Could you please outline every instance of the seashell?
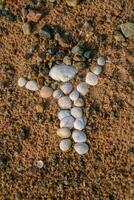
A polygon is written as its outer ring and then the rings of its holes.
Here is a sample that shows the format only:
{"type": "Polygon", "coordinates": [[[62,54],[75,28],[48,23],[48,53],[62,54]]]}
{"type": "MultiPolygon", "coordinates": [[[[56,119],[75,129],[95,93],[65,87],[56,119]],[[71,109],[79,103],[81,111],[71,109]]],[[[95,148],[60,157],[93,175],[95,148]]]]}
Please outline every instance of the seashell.
{"type": "Polygon", "coordinates": [[[27,81],[26,78],[22,77],[21,76],[18,80],[18,86],[20,87],[24,87],[27,81]]]}
{"type": "Polygon", "coordinates": [[[57,131],[57,135],[62,138],[67,138],[71,136],[71,132],[69,128],[59,128],[57,131]]]}
{"type": "Polygon", "coordinates": [[[56,99],[58,99],[64,95],[62,91],[59,89],[55,90],[53,93],[53,97],[56,99]]]}
{"type": "Polygon", "coordinates": [[[75,118],[81,118],[83,115],[83,111],[81,107],[73,107],[71,110],[71,115],[75,118]]]}
{"type": "Polygon", "coordinates": [[[44,165],[44,164],[42,160],[38,160],[37,162],[36,160],[36,168],[37,166],[40,170],[44,165]]]}
{"type": "Polygon", "coordinates": [[[85,133],[83,131],[75,130],[74,130],[72,134],[72,137],[75,143],[76,142],[77,143],[86,142],[87,138],[85,133]]]}
{"type": "Polygon", "coordinates": [[[93,67],[92,66],[91,71],[96,75],[97,75],[101,74],[102,70],[102,67],[98,65],[97,65],[93,67]]]}
{"type": "Polygon", "coordinates": [[[59,145],[61,150],[64,151],[64,152],[69,150],[71,146],[72,143],[70,139],[63,139],[62,141],[61,139],[60,145],[59,145]]]}
{"type": "Polygon", "coordinates": [[[74,118],[71,116],[63,118],[60,122],[60,128],[66,127],[64,128],[71,128],[69,129],[73,128],[74,124],[74,118]]]}
{"type": "Polygon", "coordinates": [[[25,88],[31,91],[37,91],[38,89],[37,82],[35,80],[31,80],[27,82],[25,86],[25,88]]]}
{"type": "Polygon", "coordinates": [[[86,154],[89,150],[89,146],[85,143],[78,143],[74,145],[74,148],[77,153],[81,155],[86,154]]]}
{"type": "Polygon", "coordinates": [[[74,128],[78,130],[83,130],[85,127],[85,120],[82,118],[78,118],[80,119],[76,119],[74,123],[74,128]]]}
{"type": "Polygon", "coordinates": [[[89,85],[87,83],[83,82],[77,85],[77,89],[80,94],[84,96],[85,95],[88,93],[89,85]]]}
{"type": "Polygon", "coordinates": [[[106,61],[105,57],[101,56],[97,59],[97,64],[101,66],[104,66],[106,62],[106,61]]]}
{"type": "Polygon", "coordinates": [[[69,96],[72,101],[76,101],[79,97],[79,92],[77,90],[73,90],[70,94],[69,96]]]}
{"type": "Polygon", "coordinates": [[[97,84],[98,82],[98,78],[94,73],[90,72],[88,72],[86,76],[86,83],[93,86],[97,84]]]}
{"type": "Polygon", "coordinates": [[[53,90],[52,88],[45,86],[43,86],[40,91],[40,97],[45,98],[50,98],[48,97],[52,96],[53,90]]]}
{"type": "Polygon", "coordinates": [[[58,112],[58,119],[61,120],[66,117],[72,116],[71,115],[71,114],[70,110],[62,110],[58,112]]]}
{"type": "Polygon", "coordinates": [[[61,65],[56,65],[53,67],[51,69],[49,73],[49,76],[53,79],[57,81],[67,82],[68,81],[72,79],[73,77],[74,79],[74,77],[77,72],[77,70],[71,66],[70,66],[63,64],[59,64],[61,65]]]}
{"type": "Polygon", "coordinates": [[[72,102],[68,96],[64,96],[58,99],[58,104],[60,108],[65,109],[70,109],[72,105],[72,102]]]}
{"type": "Polygon", "coordinates": [[[60,88],[63,92],[63,93],[67,95],[68,94],[72,91],[73,87],[74,86],[70,83],[64,83],[64,84],[60,86],[60,88]]]}
{"type": "Polygon", "coordinates": [[[74,105],[78,107],[80,107],[84,106],[84,102],[82,98],[78,98],[78,99],[74,101],[74,105]]]}

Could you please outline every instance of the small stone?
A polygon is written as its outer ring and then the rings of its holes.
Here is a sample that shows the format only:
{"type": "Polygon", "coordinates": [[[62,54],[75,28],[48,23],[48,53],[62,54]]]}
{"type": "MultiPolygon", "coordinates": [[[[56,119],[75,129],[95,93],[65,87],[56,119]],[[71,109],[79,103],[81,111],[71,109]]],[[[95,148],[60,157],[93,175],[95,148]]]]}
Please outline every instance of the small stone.
{"type": "Polygon", "coordinates": [[[60,128],[65,128],[63,127],[68,128],[72,129],[74,124],[74,118],[71,116],[63,118],[60,122],[60,128]]]}
{"type": "Polygon", "coordinates": [[[97,84],[98,82],[98,78],[94,73],[90,72],[88,72],[86,76],[86,83],[93,86],[97,84]]]}
{"type": "Polygon", "coordinates": [[[53,79],[57,81],[67,82],[68,81],[72,79],[72,77],[73,79],[77,71],[76,69],[70,66],[63,64],[59,64],[61,65],[56,65],[53,67],[51,69],[49,73],[49,76],[53,79]]]}
{"type": "Polygon", "coordinates": [[[104,57],[100,56],[97,60],[98,65],[103,66],[105,65],[106,61],[106,59],[104,57]]]}
{"type": "Polygon", "coordinates": [[[51,39],[51,31],[49,27],[45,25],[46,26],[44,26],[39,30],[39,34],[42,38],[46,40],[51,39]]]}
{"type": "Polygon", "coordinates": [[[22,27],[24,35],[25,34],[26,35],[30,35],[31,33],[31,25],[28,23],[24,23],[22,27]]]}
{"type": "Polygon", "coordinates": [[[79,97],[79,92],[77,90],[73,90],[70,94],[69,96],[72,101],[76,101],[79,97]]]}
{"type": "Polygon", "coordinates": [[[53,92],[52,88],[45,86],[43,86],[40,91],[40,97],[44,98],[48,98],[52,96],[53,92]]]}
{"type": "Polygon", "coordinates": [[[130,37],[134,35],[134,23],[130,22],[126,22],[128,23],[121,24],[120,28],[121,26],[121,30],[125,36],[125,37],[129,38],[127,37],[130,37]]]}
{"type": "Polygon", "coordinates": [[[84,102],[82,98],[78,98],[78,99],[74,101],[74,105],[78,107],[83,107],[84,106],[84,102]]]}
{"type": "Polygon", "coordinates": [[[64,95],[64,93],[59,89],[55,90],[53,93],[53,97],[56,99],[58,99],[64,95]]]}
{"type": "Polygon", "coordinates": [[[114,36],[116,42],[125,42],[125,39],[123,35],[121,35],[123,34],[118,31],[115,31],[114,36]]]}
{"type": "Polygon", "coordinates": [[[69,128],[59,128],[57,131],[57,135],[62,138],[69,138],[71,136],[71,132],[69,128]]]}
{"type": "Polygon", "coordinates": [[[64,96],[60,98],[59,97],[58,103],[59,107],[63,109],[70,109],[72,105],[72,102],[68,96],[64,96]]]}
{"type": "Polygon", "coordinates": [[[32,21],[37,23],[40,19],[42,15],[41,13],[36,11],[30,10],[30,12],[26,15],[28,16],[26,16],[28,21],[32,21]]]}
{"type": "Polygon", "coordinates": [[[64,48],[68,48],[69,47],[69,43],[68,45],[60,35],[61,34],[57,33],[55,35],[55,40],[58,41],[59,45],[64,48]]]}
{"type": "Polygon", "coordinates": [[[65,56],[63,60],[63,63],[67,65],[71,65],[71,58],[69,56],[65,56]]]}
{"type": "Polygon", "coordinates": [[[74,148],[77,153],[81,155],[86,154],[89,150],[89,148],[87,144],[85,143],[78,143],[74,145],[74,148]]]}
{"type": "Polygon", "coordinates": [[[88,93],[89,89],[89,85],[87,83],[83,82],[82,82],[77,85],[77,89],[80,94],[84,96],[85,95],[88,93]]]}
{"type": "Polygon", "coordinates": [[[72,144],[71,140],[69,139],[63,139],[62,141],[61,139],[60,145],[60,149],[65,152],[69,150],[72,144]]]}
{"type": "Polygon", "coordinates": [[[89,20],[85,22],[83,26],[89,30],[87,31],[91,31],[92,33],[93,29],[94,31],[93,24],[92,20],[89,20]]]}
{"type": "Polygon", "coordinates": [[[66,0],[67,5],[71,7],[74,7],[78,5],[79,1],[80,0],[66,0]]]}
{"type": "Polygon", "coordinates": [[[44,164],[42,160],[38,160],[37,162],[36,160],[36,167],[40,168],[39,169],[43,168],[44,164]]]}
{"type": "Polygon", "coordinates": [[[72,116],[71,115],[71,114],[70,110],[60,110],[62,111],[58,112],[58,119],[61,120],[66,117],[72,116]]]}
{"type": "Polygon", "coordinates": [[[72,134],[72,137],[75,143],[76,142],[77,143],[86,142],[87,138],[85,133],[83,131],[75,130],[74,130],[72,134]]]}
{"type": "Polygon", "coordinates": [[[67,95],[68,94],[72,91],[73,87],[74,86],[70,83],[66,83],[62,85],[61,84],[60,88],[63,92],[63,93],[67,95]]]}
{"type": "Polygon", "coordinates": [[[74,123],[74,128],[78,130],[83,130],[85,127],[85,120],[82,118],[78,118],[80,119],[76,119],[74,123]]]}
{"type": "Polygon", "coordinates": [[[21,76],[18,80],[18,86],[20,87],[24,87],[27,81],[26,78],[22,77],[21,76]]]}
{"type": "Polygon", "coordinates": [[[87,51],[84,53],[84,57],[88,59],[92,57],[92,52],[91,51],[87,51]]]}
{"type": "Polygon", "coordinates": [[[71,110],[71,115],[75,118],[81,118],[83,115],[83,111],[81,107],[73,107],[71,110]]]}
{"type": "Polygon", "coordinates": [[[37,106],[36,104],[36,109],[38,113],[42,113],[44,109],[42,104],[38,104],[37,106]]]}
{"type": "Polygon", "coordinates": [[[21,130],[21,132],[19,134],[20,138],[23,140],[27,139],[29,135],[29,131],[25,129],[21,130]]]}
{"type": "Polygon", "coordinates": [[[82,49],[77,45],[72,48],[72,53],[75,55],[81,55],[82,57],[83,53],[83,49],[82,49]]]}
{"type": "Polygon", "coordinates": [[[92,66],[91,71],[96,75],[100,75],[102,71],[102,67],[98,65],[97,65],[93,67],[92,66]]]}
{"type": "Polygon", "coordinates": [[[25,88],[31,91],[37,91],[38,89],[37,82],[34,80],[30,80],[32,81],[28,81],[25,86],[25,88]]]}

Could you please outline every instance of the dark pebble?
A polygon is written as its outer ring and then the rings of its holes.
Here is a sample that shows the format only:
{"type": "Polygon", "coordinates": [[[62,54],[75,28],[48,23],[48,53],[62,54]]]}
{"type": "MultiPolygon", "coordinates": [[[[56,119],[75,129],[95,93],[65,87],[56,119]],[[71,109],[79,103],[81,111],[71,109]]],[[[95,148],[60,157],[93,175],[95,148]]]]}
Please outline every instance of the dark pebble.
{"type": "Polygon", "coordinates": [[[52,32],[51,28],[47,25],[44,26],[44,28],[43,26],[39,32],[39,35],[44,39],[46,40],[51,39],[52,33],[52,32]]]}
{"type": "Polygon", "coordinates": [[[84,57],[88,59],[91,58],[92,58],[92,51],[87,51],[84,53],[84,57]]]}
{"type": "Polygon", "coordinates": [[[107,200],[115,200],[114,196],[111,194],[110,194],[108,198],[110,198],[107,200]]]}
{"type": "Polygon", "coordinates": [[[25,129],[24,129],[20,131],[19,135],[22,140],[24,140],[28,138],[29,134],[29,130],[25,129]]]}
{"type": "Polygon", "coordinates": [[[99,37],[99,41],[102,42],[106,42],[108,37],[106,34],[100,34],[99,37]]]}
{"type": "Polygon", "coordinates": [[[4,164],[5,166],[7,164],[10,159],[8,158],[10,157],[5,156],[1,156],[0,159],[0,165],[4,164]]]}

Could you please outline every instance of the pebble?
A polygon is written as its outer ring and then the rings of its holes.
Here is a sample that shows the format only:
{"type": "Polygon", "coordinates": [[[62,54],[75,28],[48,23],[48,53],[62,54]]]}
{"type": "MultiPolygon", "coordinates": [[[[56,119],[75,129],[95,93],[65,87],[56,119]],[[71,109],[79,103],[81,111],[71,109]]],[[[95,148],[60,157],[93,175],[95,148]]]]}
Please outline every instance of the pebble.
{"type": "Polygon", "coordinates": [[[86,142],[87,138],[85,133],[83,131],[75,130],[74,130],[72,134],[72,137],[75,143],[76,142],[77,143],[86,142]]]}
{"type": "Polygon", "coordinates": [[[27,82],[25,86],[25,88],[31,91],[37,91],[38,90],[38,86],[36,81],[35,80],[31,80],[27,82]]]}
{"type": "Polygon", "coordinates": [[[53,93],[53,89],[49,87],[45,86],[43,86],[40,91],[40,97],[44,98],[48,98],[52,96],[53,93]]]}
{"type": "Polygon", "coordinates": [[[97,65],[93,67],[92,66],[91,71],[96,75],[100,75],[102,71],[102,67],[98,65],[97,65]]]}
{"type": "Polygon", "coordinates": [[[72,53],[75,55],[81,55],[82,57],[83,53],[83,50],[77,45],[72,48],[72,53]]]}
{"type": "Polygon", "coordinates": [[[97,84],[98,82],[98,78],[94,73],[90,72],[88,72],[86,76],[86,83],[93,86],[97,84]]]}
{"type": "Polygon", "coordinates": [[[106,61],[105,57],[101,56],[97,59],[97,64],[101,66],[104,66],[106,62],[106,61]]]}
{"type": "Polygon", "coordinates": [[[71,110],[71,115],[75,118],[81,118],[83,115],[83,111],[81,107],[73,107],[71,110]]]}
{"type": "Polygon", "coordinates": [[[84,96],[85,95],[88,93],[89,89],[89,85],[87,83],[83,82],[82,82],[77,85],[77,89],[80,94],[84,96]]]}
{"type": "Polygon", "coordinates": [[[42,160],[38,160],[37,162],[36,160],[36,168],[37,166],[40,170],[44,165],[44,164],[42,160]]]}
{"type": "Polygon", "coordinates": [[[57,135],[62,138],[69,138],[71,136],[71,132],[69,128],[59,128],[57,131],[57,135]]]}
{"type": "Polygon", "coordinates": [[[79,92],[77,90],[73,90],[70,94],[69,96],[72,101],[76,101],[79,97],[79,92]]]}
{"type": "Polygon", "coordinates": [[[71,115],[71,114],[70,110],[60,110],[62,111],[58,112],[58,119],[61,120],[66,117],[72,116],[71,115]]]}
{"type": "Polygon", "coordinates": [[[28,21],[32,21],[37,23],[40,19],[42,15],[42,13],[32,10],[30,10],[30,11],[27,15],[26,17],[28,21]]]}
{"type": "Polygon", "coordinates": [[[87,144],[85,143],[78,143],[74,145],[74,148],[77,153],[81,155],[86,154],[89,150],[89,148],[87,144]]]}
{"type": "Polygon", "coordinates": [[[20,87],[24,87],[27,81],[26,78],[22,77],[21,76],[18,80],[18,86],[20,87]]]}
{"type": "Polygon", "coordinates": [[[69,56],[65,56],[63,60],[63,63],[67,65],[71,65],[71,58],[69,56]]]}
{"type": "Polygon", "coordinates": [[[78,5],[79,1],[80,0],[66,0],[67,5],[71,7],[74,7],[78,5]]]}
{"type": "Polygon", "coordinates": [[[121,30],[125,36],[126,38],[130,37],[134,35],[134,23],[130,22],[128,22],[120,25],[121,29],[121,30]]]}
{"type": "Polygon", "coordinates": [[[84,102],[82,98],[78,98],[78,99],[74,101],[74,105],[78,107],[83,107],[84,106],[84,102]]]}
{"type": "Polygon", "coordinates": [[[64,96],[58,99],[58,104],[60,108],[65,109],[70,109],[72,105],[72,102],[68,96],[64,96]]]}
{"type": "Polygon", "coordinates": [[[91,51],[87,51],[84,53],[84,57],[88,59],[92,57],[92,52],[91,51]]]}
{"type": "Polygon", "coordinates": [[[83,130],[85,127],[85,120],[82,118],[78,118],[80,119],[76,119],[74,123],[74,128],[78,130],[83,130]]]}
{"type": "Polygon", "coordinates": [[[31,33],[31,25],[28,23],[24,23],[22,27],[24,35],[25,34],[26,35],[30,35],[31,33]]]}
{"type": "Polygon", "coordinates": [[[64,95],[62,91],[59,89],[55,90],[53,93],[53,97],[56,99],[58,99],[64,95]]]}
{"type": "Polygon", "coordinates": [[[72,143],[70,139],[63,139],[62,141],[61,139],[60,145],[59,145],[61,150],[64,151],[64,152],[69,150],[72,144],[72,143]]]}
{"type": "Polygon", "coordinates": [[[73,79],[77,71],[76,69],[70,66],[63,64],[59,64],[61,65],[56,65],[53,67],[51,69],[49,73],[49,76],[53,79],[57,81],[67,82],[68,81],[72,79],[72,77],[73,79]]]}
{"type": "Polygon", "coordinates": [[[60,86],[60,88],[63,92],[63,93],[67,95],[68,94],[72,91],[73,87],[74,86],[70,83],[64,83],[64,84],[60,86]]]}
{"type": "Polygon", "coordinates": [[[67,128],[71,128],[69,129],[73,128],[74,124],[74,118],[71,116],[70,116],[63,118],[60,122],[60,128],[65,128],[63,127],[67,128]]]}
{"type": "Polygon", "coordinates": [[[42,104],[38,104],[37,106],[36,104],[36,110],[38,113],[42,113],[44,110],[44,108],[42,104]]]}

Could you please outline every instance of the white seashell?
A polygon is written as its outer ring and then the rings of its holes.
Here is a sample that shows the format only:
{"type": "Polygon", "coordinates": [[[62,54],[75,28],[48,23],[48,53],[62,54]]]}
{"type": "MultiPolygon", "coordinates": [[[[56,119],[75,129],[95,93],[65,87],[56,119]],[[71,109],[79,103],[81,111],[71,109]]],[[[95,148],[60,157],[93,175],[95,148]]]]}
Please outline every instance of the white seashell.
{"type": "Polygon", "coordinates": [[[89,148],[87,144],[85,143],[78,143],[74,145],[74,148],[77,153],[81,155],[86,154],[89,150],[89,148]]]}
{"type": "Polygon", "coordinates": [[[80,107],[84,106],[84,102],[82,98],[78,98],[75,102],[74,100],[74,105],[78,107],[80,107]]]}
{"type": "Polygon", "coordinates": [[[76,101],[79,97],[79,92],[77,90],[73,90],[70,94],[69,96],[72,101],[76,101]]]}
{"type": "Polygon", "coordinates": [[[77,85],[77,89],[80,94],[84,96],[85,95],[88,93],[89,85],[87,83],[83,82],[77,85]]]}
{"type": "Polygon", "coordinates": [[[60,128],[66,127],[64,128],[71,128],[69,129],[73,128],[74,124],[74,118],[71,116],[63,118],[60,122],[60,128]]]}
{"type": "Polygon", "coordinates": [[[73,87],[74,86],[70,83],[64,83],[64,84],[60,86],[60,88],[63,92],[63,93],[67,95],[68,94],[72,91],[73,87]]]}
{"type": "Polygon", "coordinates": [[[27,89],[33,91],[37,91],[38,89],[37,82],[35,80],[31,80],[27,82],[25,86],[26,88],[27,89]]]}
{"type": "Polygon", "coordinates": [[[57,135],[62,138],[67,138],[71,136],[71,132],[69,128],[59,128],[57,131],[57,135]]]}
{"type": "Polygon", "coordinates": [[[74,123],[74,128],[78,130],[83,130],[85,127],[85,120],[82,118],[78,118],[80,119],[76,119],[74,123]]]}
{"type": "Polygon", "coordinates": [[[58,104],[60,108],[65,109],[70,109],[72,105],[72,102],[68,96],[64,96],[58,99],[58,104]]]}
{"type": "Polygon", "coordinates": [[[40,170],[44,165],[44,164],[42,160],[38,160],[37,162],[36,160],[36,165],[40,170]]]}
{"type": "Polygon", "coordinates": [[[66,117],[72,116],[71,115],[71,114],[70,110],[62,110],[58,112],[58,119],[61,120],[66,117]]]}
{"type": "Polygon", "coordinates": [[[106,61],[105,57],[101,56],[97,59],[97,64],[101,66],[104,66],[106,62],[106,61]]]}
{"type": "Polygon", "coordinates": [[[50,77],[55,80],[58,81],[66,82],[70,80],[74,77],[77,72],[77,70],[71,66],[70,66],[63,64],[59,64],[61,65],[56,65],[53,67],[51,69],[49,73],[50,77]]]}
{"type": "Polygon", "coordinates": [[[55,90],[53,93],[53,97],[56,99],[58,99],[64,95],[62,91],[59,89],[55,90]]]}
{"type": "Polygon", "coordinates": [[[85,133],[83,131],[75,130],[74,130],[72,134],[72,137],[75,143],[76,142],[77,143],[86,142],[87,138],[85,133]]]}
{"type": "Polygon", "coordinates": [[[97,65],[93,67],[92,66],[91,71],[96,75],[97,75],[101,74],[102,70],[102,67],[98,65],[97,65]]]}
{"type": "Polygon", "coordinates": [[[60,145],[59,145],[61,150],[64,151],[64,152],[69,150],[71,146],[72,143],[70,139],[63,139],[62,141],[61,139],[60,145]]]}
{"type": "Polygon", "coordinates": [[[75,118],[81,118],[83,115],[83,111],[81,107],[73,107],[71,110],[71,115],[75,118]]]}
{"type": "Polygon", "coordinates": [[[94,73],[90,72],[88,72],[86,76],[86,83],[93,86],[97,84],[98,82],[98,78],[94,73]]]}
{"type": "Polygon", "coordinates": [[[22,77],[21,76],[18,80],[18,86],[20,87],[24,87],[27,81],[26,78],[22,77]]]}
{"type": "Polygon", "coordinates": [[[45,86],[43,86],[40,91],[40,97],[44,98],[48,98],[51,97],[52,93],[53,93],[53,89],[49,87],[45,86]]]}

